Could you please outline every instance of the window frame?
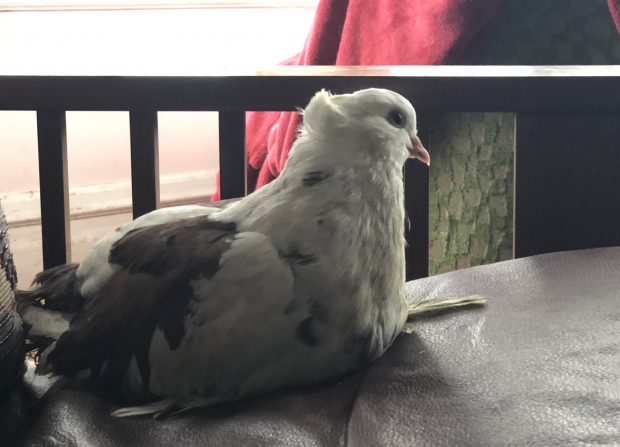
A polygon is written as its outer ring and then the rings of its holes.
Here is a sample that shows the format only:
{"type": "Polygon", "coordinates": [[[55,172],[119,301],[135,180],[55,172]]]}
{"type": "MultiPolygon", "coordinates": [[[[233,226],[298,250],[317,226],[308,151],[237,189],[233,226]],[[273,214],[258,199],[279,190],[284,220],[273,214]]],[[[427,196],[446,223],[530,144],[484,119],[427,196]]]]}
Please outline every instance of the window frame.
{"type": "Polygon", "coordinates": [[[316,9],[319,0],[7,0],[0,0],[0,12],[41,11],[74,11],[119,10],[148,10],[171,9],[231,9],[244,8],[248,9],[255,8],[287,8],[316,9]]]}

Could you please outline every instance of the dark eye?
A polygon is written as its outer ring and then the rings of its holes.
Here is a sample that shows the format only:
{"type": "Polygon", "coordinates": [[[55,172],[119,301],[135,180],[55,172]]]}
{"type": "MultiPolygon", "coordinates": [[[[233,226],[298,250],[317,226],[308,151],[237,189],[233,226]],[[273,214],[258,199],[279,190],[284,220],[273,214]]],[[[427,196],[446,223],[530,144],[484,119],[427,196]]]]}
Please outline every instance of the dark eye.
{"type": "Polygon", "coordinates": [[[406,122],[406,118],[404,114],[400,111],[398,110],[393,110],[391,111],[390,111],[387,117],[387,121],[392,125],[397,128],[402,128],[405,126],[406,122]]]}

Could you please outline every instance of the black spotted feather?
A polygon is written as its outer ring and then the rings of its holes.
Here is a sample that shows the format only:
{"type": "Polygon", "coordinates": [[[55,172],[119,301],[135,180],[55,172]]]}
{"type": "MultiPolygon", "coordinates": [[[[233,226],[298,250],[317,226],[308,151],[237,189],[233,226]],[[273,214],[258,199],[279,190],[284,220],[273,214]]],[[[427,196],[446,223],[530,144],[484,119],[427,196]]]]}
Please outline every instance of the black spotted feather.
{"type": "Polygon", "coordinates": [[[46,360],[46,369],[59,374],[73,375],[82,370],[91,369],[102,387],[114,391],[115,398],[123,398],[121,387],[131,359],[135,356],[140,372],[144,390],[148,389],[149,366],[148,351],[155,327],[161,328],[171,349],[176,349],[184,336],[184,320],[189,312],[188,305],[193,295],[190,280],[198,278],[209,278],[217,273],[221,256],[230,246],[236,233],[235,225],[215,222],[201,216],[181,221],[134,229],[114,244],[109,256],[109,262],[119,267],[106,283],[84,306],[71,323],[70,329],[62,335],[46,360]]]}

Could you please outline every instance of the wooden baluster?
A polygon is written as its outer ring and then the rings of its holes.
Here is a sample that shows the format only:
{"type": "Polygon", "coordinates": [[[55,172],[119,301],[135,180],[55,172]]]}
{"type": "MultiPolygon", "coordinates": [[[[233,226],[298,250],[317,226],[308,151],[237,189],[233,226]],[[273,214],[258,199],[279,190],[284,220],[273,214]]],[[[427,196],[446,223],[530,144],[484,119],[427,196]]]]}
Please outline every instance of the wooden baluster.
{"type": "MultiPolygon", "coordinates": [[[[406,253],[406,279],[410,280],[427,277],[429,272],[429,168],[417,160],[408,160],[405,165],[404,173],[405,191],[405,210],[409,219],[405,229],[405,238],[407,242],[406,253]]],[[[424,121],[420,120],[419,127],[419,136],[425,147],[430,152],[431,143],[430,118],[424,121]]]]}
{"type": "Polygon", "coordinates": [[[131,170],[132,186],[133,218],[135,218],[154,210],[159,206],[159,169],[158,146],[158,132],[157,111],[150,109],[130,111],[131,170]]]}
{"type": "Polygon", "coordinates": [[[38,151],[42,233],[43,265],[45,269],[69,262],[71,258],[71,247],[69,209],[67,155],[66,136],[66,119],[64,111],[56,110],[38,110],[37,117],[38,151]]]}
{"type": "Polygon", "coordinates": [[[245,140],[245,111],[239,111],[225,112],[219,111],[219,145],[220,167],[220,193],[221,199],[227,199],[241,197],[245,196],[247,192],[246,187],[246,163],[245,140]]]}

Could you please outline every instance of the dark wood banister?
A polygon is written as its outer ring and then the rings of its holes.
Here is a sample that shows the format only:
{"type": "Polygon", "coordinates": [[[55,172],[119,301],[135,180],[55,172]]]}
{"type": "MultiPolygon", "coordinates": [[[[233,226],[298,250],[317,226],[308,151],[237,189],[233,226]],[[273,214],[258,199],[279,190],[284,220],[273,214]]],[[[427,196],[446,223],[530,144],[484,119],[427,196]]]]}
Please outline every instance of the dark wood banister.
{"type": "Polygon", "coordinates": [[[0,76],[0,108],[4,110],[38,110],[42,109],[79,110],[124,110],[149,108],[162,111],[175,111],[209,110],[220,111],[259,110],[291,110],[305,105],[313,93],[322,88],[344,92],[372,86],[394,89],[411,99],[419,110],[542,112],[616,112],[620,101],[620,66],[513,67],[509,66],[442,66],[435,67],[286,67],[243,74],[229,73],[204,76],[0,76]]]}

